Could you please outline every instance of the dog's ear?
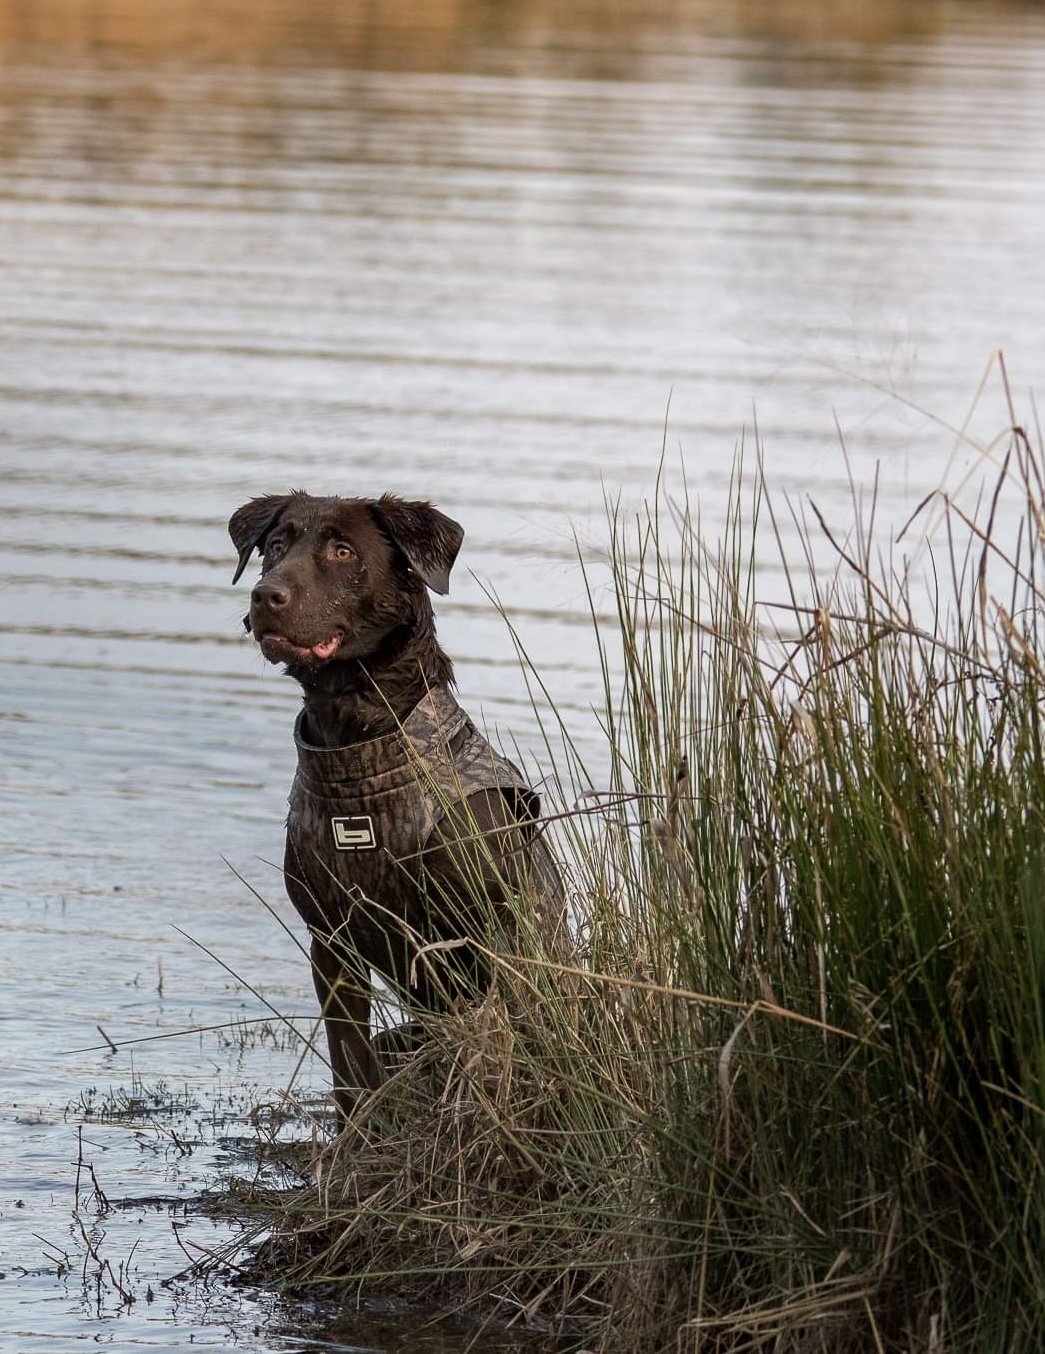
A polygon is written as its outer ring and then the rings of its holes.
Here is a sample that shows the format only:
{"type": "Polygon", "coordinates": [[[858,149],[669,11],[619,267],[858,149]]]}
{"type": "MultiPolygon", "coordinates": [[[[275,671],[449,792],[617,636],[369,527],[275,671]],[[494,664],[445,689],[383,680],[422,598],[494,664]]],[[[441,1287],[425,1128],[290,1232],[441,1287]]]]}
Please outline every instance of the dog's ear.
{"type": "Polygon", "coordinates": [[[371,504],[380,525],[404,556],[411,567],[434,592],[444,595],[449,592],[449,576],[464,537],[463,527],[426,502],[404,500],[394,495],[386,494],[371,504]]]}
{"type": "Polygon", "coordinates": [[[245,569],[255,548],[263,552],[265,539],[289,500],[287,495],[268,495],[251,499],[234,513],[228,524],[229,533],[238,553],[238,564],[232,580],[233,584],[237,583],[245,569]]]}

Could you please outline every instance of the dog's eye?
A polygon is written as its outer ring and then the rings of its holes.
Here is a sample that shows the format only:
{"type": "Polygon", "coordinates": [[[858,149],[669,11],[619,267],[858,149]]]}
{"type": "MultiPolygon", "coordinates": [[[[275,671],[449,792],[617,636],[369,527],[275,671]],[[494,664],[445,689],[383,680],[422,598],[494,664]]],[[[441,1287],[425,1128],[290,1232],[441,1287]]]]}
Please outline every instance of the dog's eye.
{"type": "Polygon", "coordinates": [[[350,546],[343,542],[337,542],[334,547],[335,556],[338,560],[345,561],[350,560],[355,558],[355,552],[350,546]]]}

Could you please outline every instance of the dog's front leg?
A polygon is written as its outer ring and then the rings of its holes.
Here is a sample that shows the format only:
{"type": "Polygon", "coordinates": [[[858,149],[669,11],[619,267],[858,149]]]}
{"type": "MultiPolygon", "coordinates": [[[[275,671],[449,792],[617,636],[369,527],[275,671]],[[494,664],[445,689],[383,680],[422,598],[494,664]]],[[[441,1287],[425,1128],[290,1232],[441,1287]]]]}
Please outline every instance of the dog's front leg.
{"type": "Polygon", "coordinates": [[[369,977],[356,981],[346,969],[335,938],[312,933],[311,956],[314,982],[326,1028],[335,1100],[340,1116],[347,1121],[355,1106],[360,1090],[379,1086],[383,1078],[382,1069],[371,1045],[369,1025],[370,1011],[369,977]]]}

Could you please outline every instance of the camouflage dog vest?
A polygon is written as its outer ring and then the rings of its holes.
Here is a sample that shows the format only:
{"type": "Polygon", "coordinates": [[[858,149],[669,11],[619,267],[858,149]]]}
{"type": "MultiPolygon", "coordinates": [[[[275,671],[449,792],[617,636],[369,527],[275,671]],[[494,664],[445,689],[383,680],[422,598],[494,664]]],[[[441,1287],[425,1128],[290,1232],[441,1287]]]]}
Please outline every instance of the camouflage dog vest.
{"type": "Polygon", "coordinates": [[[401,921],[423,933],[425,929],[424,858],[435,828],[454,807],[478,791],[498,789],[506,795],[519,822],[533,821],[539,809],[539,798],[512,763],[493,749],[445,687],[430,690],[394,734],[331,750],[305,741],[300,714],[295,727],[298,765],[289,800],[286,871],[301,887],[291,889],[292,896],[310,929],[324,933],[346,925],[357,948],[375,967],[387,972],[390,923],[401,921]]]}

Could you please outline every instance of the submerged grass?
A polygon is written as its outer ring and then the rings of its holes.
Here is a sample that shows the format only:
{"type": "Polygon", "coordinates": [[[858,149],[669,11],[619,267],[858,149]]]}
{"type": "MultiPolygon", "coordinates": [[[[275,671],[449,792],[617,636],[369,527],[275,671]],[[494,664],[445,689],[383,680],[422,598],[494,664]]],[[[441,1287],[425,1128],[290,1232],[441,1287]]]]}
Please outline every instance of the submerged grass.
{"type": "MultiPolygon", "coordinates": [[[[653,505],[635,522],[611,512],[615,623],[592,617],[603,660],[605,763],[599,794],[568,738],[558,757],[561,813],[551,813],[568,880],[570,932],[550,941],[521,899],[516,936],[491,931],[495,987],[477,1006],[425,1020],[430,1040],[359,1106],[353,1127],[317,1157],[315,1185],[287,1201],[263,1260],[294,1284],[333,1282],[350,1295],[382,1288],[444,1302],[490,1304],[530,1327],[577,1334],[587,1351],[1038,1351],[1045,1346],[1045,593],[1044,453],[1014,426],[993,489],[975,516],[944,502],[946,551],[915,571],[877,556],[871,514],[857,517],[840,544],[825,523],[807,534],[801,570],[786,558],[762,481],[735,483],[725,534],[709,546],[686,501],[653,505]],[[761,543],[775,541],[786,587],[782,606],[761,604],[761,543]],[[814,534],[837,551],[833,570],[814,568],[814,534]],[[1023,516],[1019,532],[997,527],[1013,493],[1023,516]]],[[[549,751],[563,746],[559,728],[548,727],[549,751]]]]}

